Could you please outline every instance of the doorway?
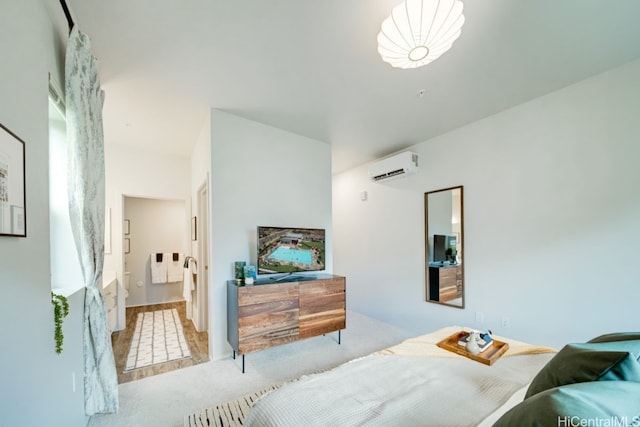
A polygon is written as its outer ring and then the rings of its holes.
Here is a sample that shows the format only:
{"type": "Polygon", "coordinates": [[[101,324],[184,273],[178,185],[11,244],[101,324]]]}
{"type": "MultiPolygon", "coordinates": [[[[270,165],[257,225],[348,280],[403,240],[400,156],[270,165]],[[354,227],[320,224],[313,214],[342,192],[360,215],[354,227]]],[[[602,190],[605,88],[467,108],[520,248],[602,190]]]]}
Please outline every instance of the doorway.
{"type": "Polygon", "coordinates": [[[208,269],[209,251],[209,217],[208,194],[208,183],[207,180],[199,187],[197,195],[197,229],[196,236],[198,267],[198,281],[192,302],[193,306],[193,319],[196,330],[200,332],[208,330],[208,291],[209,273],[208,269]]]}
{"type": "MultiPolygon", "coordinates": [[[[201,363],[208,361],[208,333],[198,331],[187,313],[190,306],[183,298],[184,278],[184,261],[180,256],[195,255],[190,229],[191,200],[181,199],[165,199],[123,195],[122,259],[125,279],[124,292],[124,329],[113,333],[112,340],[119,382],[126,382],[201,363]],[[133,343],[141,343],[140,337],[143,333],[138,326],[139,320],[150,316],[155,319],[159,311],[163,313],[165,332],[174,332],[186,341],[189,351],[180,358],[167,357],[165,362],[160,355],[157,362],[154,355],[153,363],[129,366],[131,357],[137,360],[142,353],[137,349],[132,353],[133,343]],[[173,272],[167,271],[166,282],[154,279],[151,265],[160,253],[163,258],[176,264],[175,257],[180,260],[176,265],[172,265],[173,272]],[[180,327],[167,326],[165,312],[172,312],[173,324],[180,327]]],[[[154,324],[152,343],[154,347],[156,337],[154,324]]]]}
{"type": "Polygon", "coordinates": [[[183,274],[182,263],[169,263],[170,259],[165,261],[164,277],[158,280],[152,276],[154,256],[158,253],[167,256],[180,255],[182,261],[188,252],[188,202],[183,199],[164,199],[144,197],[124,196],[123,248],[125,275],[129,274],[129,287],[126,293],[126,307],[166,303],[183,300],[183,274]],[[171,264],[172,270],[167,270],[167,264],[171,264]]]}

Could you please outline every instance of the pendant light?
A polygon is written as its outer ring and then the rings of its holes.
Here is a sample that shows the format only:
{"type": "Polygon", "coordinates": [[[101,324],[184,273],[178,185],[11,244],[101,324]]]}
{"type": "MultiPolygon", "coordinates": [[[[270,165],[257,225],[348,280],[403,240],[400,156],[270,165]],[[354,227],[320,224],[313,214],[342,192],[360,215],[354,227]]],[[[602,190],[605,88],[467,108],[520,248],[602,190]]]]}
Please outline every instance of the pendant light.
{"type": "Polygon", "coordinates": [[[463,6],[461,0],[405,0],[400,4],[394,7],[390,16],[382,23],[381,30],[377,37],[378,45],[378,51],[384,61],[395,67],[404,69],[421,67],[433,61],[449,50],[456,39],[460,36],[463,23],[464,25],[463,6]]]}

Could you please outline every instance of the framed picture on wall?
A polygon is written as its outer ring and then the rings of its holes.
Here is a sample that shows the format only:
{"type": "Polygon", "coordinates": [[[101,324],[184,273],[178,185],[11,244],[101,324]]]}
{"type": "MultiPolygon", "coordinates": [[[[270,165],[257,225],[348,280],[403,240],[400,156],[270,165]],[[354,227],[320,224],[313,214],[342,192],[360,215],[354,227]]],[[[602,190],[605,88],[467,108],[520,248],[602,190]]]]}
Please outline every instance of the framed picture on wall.
{"type": "Polygon", "coordinates": [[[25,165],[25,142],[0,123],[0,236],[9,236],[26,237],[26,214],[25,165]]]}
{"type": "Polygon", "coordinates": [[[193,218],[192,216],[191,233],[191,237],[192,241],[196,241],[197,239],[197,218],[195,215],[193,218]]]}

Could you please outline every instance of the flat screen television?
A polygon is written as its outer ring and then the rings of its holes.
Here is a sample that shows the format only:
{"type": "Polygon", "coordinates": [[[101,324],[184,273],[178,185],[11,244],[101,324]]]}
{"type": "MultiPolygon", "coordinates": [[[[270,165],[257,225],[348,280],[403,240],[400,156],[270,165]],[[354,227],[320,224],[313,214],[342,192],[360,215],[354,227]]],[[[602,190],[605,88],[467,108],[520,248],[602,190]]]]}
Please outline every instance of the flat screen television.
{"type": "Polygon", "coordinates": [[[455,262],[456,258],[457,250],[457,240],[455,236],[443,235],[434,235],[433,244],[433,262],[455,262]]]}
{"type": "Polygon", "coordinates": [[[258,226],[257,251],[257,260],[258,274],[290,273],[325,270],[325,229],[272,227],[258,226]]]}

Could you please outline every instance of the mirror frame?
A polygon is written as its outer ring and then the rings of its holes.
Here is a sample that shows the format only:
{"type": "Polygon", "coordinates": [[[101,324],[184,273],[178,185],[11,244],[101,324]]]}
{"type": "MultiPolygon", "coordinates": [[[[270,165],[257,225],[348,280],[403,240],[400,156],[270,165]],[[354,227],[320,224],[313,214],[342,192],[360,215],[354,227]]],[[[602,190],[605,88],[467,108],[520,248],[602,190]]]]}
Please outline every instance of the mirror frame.
{"type": "Polygon", "coordinates": [[[424,193],[424,210],[425,234],[425,301],[431,303],[438,304],[461,309],[465,309],[465,279],[464,266],[465,262],[464,257],[465,250],[464,243],[464,193],[463,186],[461,185],[427,192],[424,193]],[[430,276],[430,269],[429,226],[429,195],[436,193],[440,193],[460,189],[460,233],[458,245],[462,247],[462,262],[457,266],[460,270],[460,279],[462,283],[461,296],[461,305],[446,302],[433,300],[429,298],[430,276]]]}

